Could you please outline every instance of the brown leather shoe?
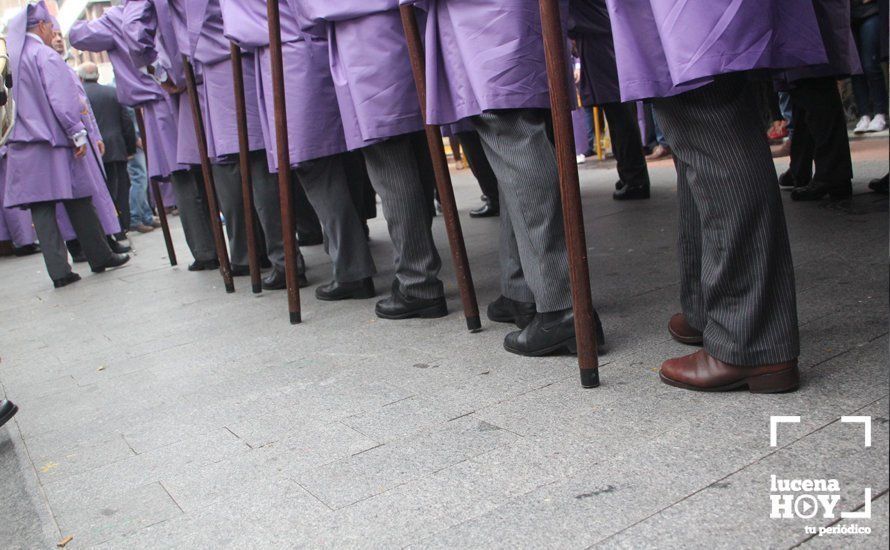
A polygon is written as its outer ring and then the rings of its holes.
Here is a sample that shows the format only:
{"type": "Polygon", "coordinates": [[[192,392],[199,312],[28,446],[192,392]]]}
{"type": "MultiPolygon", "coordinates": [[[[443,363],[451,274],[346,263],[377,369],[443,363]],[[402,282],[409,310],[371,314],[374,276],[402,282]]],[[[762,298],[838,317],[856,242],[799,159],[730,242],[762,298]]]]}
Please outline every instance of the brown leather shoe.
{"type": "Polygon", "coordinates": [[[672,317],[669,323],[669,332],[673,339],[682,344],[699,346],[703,345],[703,333],[689,325],[683,313],[678,313],[672,317]]]}
{"type": "Polygon", "coordinates": [[[667,361],[661,367],[660,375],[663,382],[674,387],[697,391],[712,392],[730,391],[747,387],[751,393],[777,393],[793,391],[799,387],[799,372],[797,360],[779,364],[751,367],[730,365],[710,356],[704,349],[694,354],[667,361]]]}

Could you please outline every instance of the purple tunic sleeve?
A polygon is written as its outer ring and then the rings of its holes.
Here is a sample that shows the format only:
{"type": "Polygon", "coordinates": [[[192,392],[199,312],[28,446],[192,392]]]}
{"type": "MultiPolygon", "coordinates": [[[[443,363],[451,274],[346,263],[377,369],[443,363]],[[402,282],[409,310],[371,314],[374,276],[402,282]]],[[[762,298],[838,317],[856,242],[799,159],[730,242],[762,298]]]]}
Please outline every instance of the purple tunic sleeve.
{"type": "Polygon", "coordinates": [[[114,49],[116,45],[112,31],[105,26],[101,20],[87,21],[77,21],[72,27],[69,34],[69,40],[72,46],[80,50],[93,51],[106,51],[114,49]]]}
{"type": "Polygon", "coordinates": [[[71,94],[69,86],[60,86],[56,84],[71,79],[70,72],[71,70],[56,53],[51,51],[52,55],[43,55],[44,61],[40,66],[40,73],[49,105],[55,117],[64,130],[67,136],[72,137],[86,129],[82,119],[84,108],[77,94],[71,94]]]}
{"type": "Polygon", "coordinates": [[[130,55],[134,62],[141,67],[146,67],[158,60],[158,53],[156,45],[157,19],[153,4],[150,0],[129,0],[125,5],[123,15],[123,25],[127,32],[127,43],[130,55]]]}

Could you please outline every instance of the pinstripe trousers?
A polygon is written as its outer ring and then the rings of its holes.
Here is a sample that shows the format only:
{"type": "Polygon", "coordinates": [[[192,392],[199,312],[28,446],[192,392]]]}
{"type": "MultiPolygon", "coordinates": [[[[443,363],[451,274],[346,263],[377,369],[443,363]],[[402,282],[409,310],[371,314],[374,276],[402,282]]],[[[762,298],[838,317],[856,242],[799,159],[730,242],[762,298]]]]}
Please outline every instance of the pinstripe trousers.
{"type": "Polygon", "coordinates": [[[729,75],[717,79],[713,84],[674,97],[658,99],[654,104],[659,123],[674,153],[678,176],[680,230],[681,300],[683,311],[690,325],[704,332],[705,349],[715,358],[734,365],[755,366],[785,362],[797,358],[800,350],[794,272],[787,228],[775,168],[759,117],[753,116],[758,107],[745,75],[729,75]]]}
{"type": "Polygon", "coordinates": [[[432,235],[432,217],[426,195],[422,186],[416,155],[409,136],[398,136],[362,149],[372,185],[380,196],[384,215],[394,247],[396,276],[401,292],[411,297],[423,299],[432,299],[444,296],[443,283],[437,278],[441,267],[441,260],[432,235]]]}
{"type": "Polygon", "coordinates": [[[303,162],[294,170],[306,193],[310,203],[317,213],[324,230],[324,246],[332,261],[334,280],[341,283],[357,282],[376,274],[376,268],[365,235],[362,222],[351,198],[344,162],[344,155],[338,155],[303,162]]]}
{"type": "Polygon", "coordinates": [[[506,110],[487,112],[472,119],[499,184],[501,211],[501,280],[502,294],[506,297],[518,301],[535,303],[539,314],[565,310],[572,307],[572,300],[568,260],[560,198],[558,173],[554,148],[548,137],[543,112],[534,110],[506,110]]]}

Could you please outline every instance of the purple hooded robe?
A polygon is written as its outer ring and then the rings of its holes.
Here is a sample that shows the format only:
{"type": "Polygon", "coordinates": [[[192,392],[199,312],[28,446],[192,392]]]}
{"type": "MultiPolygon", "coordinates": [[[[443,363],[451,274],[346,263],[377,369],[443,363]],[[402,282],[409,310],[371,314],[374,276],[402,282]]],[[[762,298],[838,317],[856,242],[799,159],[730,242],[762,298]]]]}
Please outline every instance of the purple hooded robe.
{"type": "Polygon", "coordinates": [[[626,101],[674,95],[709,83],[715,75],[758,69],[781,69],[826,63],[826,53],[817,22],[812,0],[607,0],[612,24],[622,97],[626,101]]]}
{"type": "Polygon", "coordinates": [[[423,130],[423,122],[411,69],[404,32],[398,10],[399,0],[289,0],[295,10],[301,13],[300,19],[305,31],[316,34],[325,33],[329,40],[330,64],[347,141],[351,151],[387,138],[423,130]]]}
{"type": "MultiPolygon", "coordinates": [[[[401,0],[401,4],[414,4],[427,11],[425,39],[428,119],[430,123],[442,125],[478,115],[485,111],[501,109],[551,108],[538,0],[401,0]]],[[[563,0],[561,7],[568,7],[563,0]]]]}
{"type": "Polygon", "coordinates": [[[130,107],[143,109],[147,135],[145,139],[148,153],[149,176],[154,179],[166,179],[174,171],[180,168],[177,162],[177,119],[176,104],[150,75],[136,67],[129,55],[123,27],[123,7],[117,6],[109,9],[98,19],[91,21],[77,21],[72,28],[68,37],[72,46],[81,50],[95,52],[107,52],[114,68],[116,89],[120,103],[130,107]]]}
{"type": "MultiPolygon", "coordinates": [[[[331,75],[326,38],[310,36],[302,32],[296,14],[287,3],[282,2],[280,11],[290,158],[292,165],[345,152],[346,144],[336,93],[331,75]]],[[[267,12],[266,0],[222,0],[222,4],[226,35],[242,47],[255,52],[257,84],[260,95],[259,107],[263,133],[271,171],[278,172],[277,149],[267,12]]]]}
{"type": "MultiPolygon", "coordinates": [[[[223,17],[220,0],[185,0],[189,37],[189,56],[200,66],[203,79],[201,90],[205,127],[211,156],[219,160],[240,153],[230,42],[224,34],[223,17]]],[[[257,151],[265,148],[260,120],[256,74],[256,65],[251,54],[243,57],[244,82],[249,143],[250,151],[257,151]]]]}
{"type": "Polygon", "coordinates": [[[93,196],[94,190],[88,163],[96,162],[89,157],[75,158],[74,138],[87,131],[82,118],[83,108],[78,91],[71,80],[71,70],[56,52],[35,36],[27,34],[27,29],[41,21],[53,22],[44,4],[30,5],[10,22],[8,38],[11,71],[17,78],[12,93],[17,106],[16,123],[8,142],[6,185],[3,203],[7,207],[25,206],[38,202],[54,202],[93,196]]]}
{"type": "MultiPolygon", "coordinates": [[[[158,64],[163,66],[172,82],[181,88],[185,88],[185,72],[181,57],[188,54],[189,37],[184,0],[126,0],[122,16],[122,26],[129,55],[137,67],[144,68],[158,64]]],[[[178,116],[177,127],[177,162],[181,165],[200,165],[200,158],[192,113],[187,94],[183,93],[173,99],[178,116]]]]}
{"type": "Polygon", "coordinates": [[[4,208],[3,203],[3,196],[5,192],[6,178],[7,148],[3,145],[0,149],[0,241],[11,241],[15,247],[21,247],[33,244],[37,242],[36,232],[33,226],[30,211],[19,208],[4,208]]]}

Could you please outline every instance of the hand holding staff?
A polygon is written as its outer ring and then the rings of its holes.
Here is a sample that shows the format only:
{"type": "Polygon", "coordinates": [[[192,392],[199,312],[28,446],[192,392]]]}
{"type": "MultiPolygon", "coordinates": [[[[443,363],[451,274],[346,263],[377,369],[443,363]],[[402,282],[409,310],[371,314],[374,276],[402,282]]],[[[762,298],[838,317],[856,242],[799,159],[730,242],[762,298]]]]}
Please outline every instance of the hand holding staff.
{"type": "Polygon", "coordinates": [[[236,44],[232,43],[231,50],[239,142],[239,154],[242,191],[248,250],[248,259],[253,293],[258,294],[262,292],[262,286],[255,216],[254,211],[253,188],[250,160],[250,155],[247,114],[241,50],[236,44]]]}
{"type": "Polygon", "coordinates": [[[564,34],[557,0],[539,0],[551,101],[566,239],[569,257],[576,334],[582,386],[588,388],[599,386],[597,342],[591,293],[584,220],[581,202],[579,178],[575,154],[575,146],[571,115],[571,106],[566,83],[569,82],[564,34]]]}
{"type": "Polygon", "coordinates": [[[199,152],[205,189],[207,197],[210,216],[210,221],[221,272],[227,293],[235,293],[232,271],[219,213],[220,214],[209,156],[201,109],[197,91],[196,80],[194,70],[187,56],[183,56],[188,94],[190,100],[199,152]]]}
{"type": "MultiPolygon", "coordinates": [[[[472,332],[481,331],[481,322],[476,295],[452,184],[439,126],[426,124],[425,129],[434,167],[435,177],[457,277],[468,329],[472,332]]],[[[414,6],[404,5],[399,8],[407,40],[412,69],[419,98],[421,110],[426,119],[426,83],[424,53],[414,6]]]]}
{"type": "Polygon", "coordinates": [[[296,225],[293,213],[294,193],[292,185],[286,108],[282,44],[280,22],[279,0],[267,0],[267,14],[269,29],[271,64],[273,84],[279,184],[285,257],[285,266],[288,296],[288,301],[291,324],[299,324],[302,320],[299,287],[297,259],[296,225]]]}

